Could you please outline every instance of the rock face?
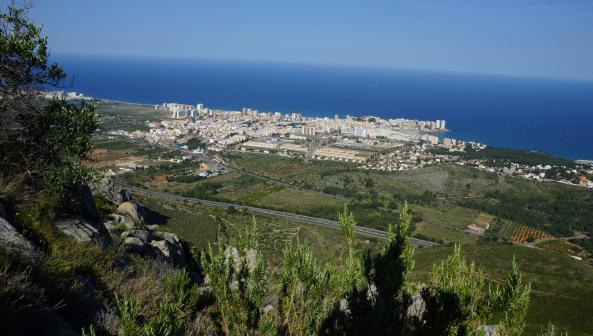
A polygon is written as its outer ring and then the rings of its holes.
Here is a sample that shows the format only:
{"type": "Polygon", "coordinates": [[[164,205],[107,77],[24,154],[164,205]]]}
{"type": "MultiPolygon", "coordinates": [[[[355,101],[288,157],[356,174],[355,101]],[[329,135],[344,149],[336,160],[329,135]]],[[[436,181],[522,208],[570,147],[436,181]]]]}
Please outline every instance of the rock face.
{"type": "Polygon", "coordinates": [[[80,216],[72,215],[67,215],[57,220],[55,224],[57,229],[67,236],[71,237],[81,242],[99,242],[104,243],[110,241],[110,237],[107,230],[102,223],[89,220],[80,216]]]}
{"type": "Polygon", "coordinates": [[[129,230],[134,229],[135,225],[134,221],[128,216],[124,216],[117,214],[110,214],[108,217],[112,219],[114,225],[122,224],[123,225],[129,230]]]}
{"type": "Polygon", "coordinates": [[[130,217],[135,223],[138,223],[143,221],[143,208],[139,205],[135,203],[131,202],[124,202],[119,205],[117,209],[117,213],[121,215],[126,215],[130,217]]]}
{"type": "Polygon", "coordinates": [[[121,237],[123,240],[123,245],[126,250],[133,253],[155,257],[159,257],[172,264],[177,265],[184,265],[186,261],[183,247],[176,235],[171,233],[157,232],[154,234],[144,229],[138,228],[133,230],[122,232],[121,237]]]}
{"type": "Polygon", "coordinates": [[[154,250],[159,252],[160,256],[161,256],[166,260],[170,262],[175,265],[183,265],[185,262],[185,256],[183,251],[183,247],[178,243],[174,244],[166,240],[153,240],[150,244],[154,250]]]}
{"type": "Polygon", "coordinates": [[[36,257],[40,256],[40,252],[38,248],[32,243],[24,237],[9,223],[4,218],[0,218],[0,248],[4,249],[7,252],[12,255],[19,256],[36,258],[36,257]]]}
{"type": "Polygon", "coordinates": [[[74,192],[74,194],[77,200],[77,207],[75,213],[85,218],[90,220],[99,221],[100,219],[99,213],[94,198],[88,185],[81,185],[83,186],[78,186],[74,192]]]}
{"type": "Polygon", "coordinates": [[[3,203],[0,202],[0,217],[2,218],[6,218],[7,216],[7,212],[6,208],[3,203]]]}
{"type": "Polygon", "coordinates": [[[105,177],[99,181],[91,184],[90,187],[93,192],[101,195],[112,202],[118,205],[131,199],[129,191],[118,186],[114,182],[110,177],[105,177]]]}

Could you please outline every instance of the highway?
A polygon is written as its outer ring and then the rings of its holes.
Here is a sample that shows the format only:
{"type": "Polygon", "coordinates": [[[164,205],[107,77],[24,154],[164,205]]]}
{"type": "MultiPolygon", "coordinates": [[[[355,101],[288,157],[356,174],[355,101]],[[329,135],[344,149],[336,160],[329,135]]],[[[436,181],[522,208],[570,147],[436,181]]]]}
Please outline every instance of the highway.
{"type": "MultiPolygon", "coordinates": [[[[136,193],[152,196],[171,201],[182,201],[192,203],[198,203],[202,205],[224,208],[231,206],[248,210],[248,211],[287,219],[315,225],[322,226],[334,229],[338,229],[338,222],[326,219],[279,211],[275,210],[235,204],[187,197],[161,192],[153,191],[141,188],[128,186],[124,186],[124,188],[136,193]]],[[[356,226],[356,233],[372,237],[383,239],[387,239],[387,233],[384,231],[360,226],[356,226]]],[[[412,244],[419,247],[432,247],[440,244],[415,238],[409,238],[412,244]]]]}

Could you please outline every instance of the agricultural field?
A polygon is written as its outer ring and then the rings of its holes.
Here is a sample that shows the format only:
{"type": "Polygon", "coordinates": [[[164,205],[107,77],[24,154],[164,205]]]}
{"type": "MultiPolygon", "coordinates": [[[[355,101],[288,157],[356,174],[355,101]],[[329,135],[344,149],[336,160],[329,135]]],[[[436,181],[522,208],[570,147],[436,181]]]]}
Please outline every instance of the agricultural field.
{"type": "Polygon", "coordinates": [[[470,244],[475,244],[479,241],[478,237],[465,232],[452,229],[447,229],[442,227],[429,224],[425,222],[416,223],[412,236],[421,239],[437,242],[441,244],[445,244],[460,243],[465,245],[470,244]]]}
{"type": "Polygon", "coordinates": [[[153,105],[134,104],[105,101],[99,101],[95,102],[96,110],[95,112],[101,116],[101,130],[107,131],[116,129],[120,130],[130,131],[139,130],[145,131],[149,129],[145,121],[159,121],[169,116],[165,111],[159,111],[155,110],[153,105]]]}
{"type": "Polygon", "coordinates": [[[492,223],[495,217],[489,214],[485,213],[479,213],[474,219],[472,223],[473,224],[484,229],[487,229],[492,223]]]}
{"type": "Polygon", "coordinates": [[[563,254],[571,256],[576,256],[585,259],[591,258],[591,253],[588,252],[581,247],[568,241],[564,240],[554,240],[550,241],[546,241],[538,244],[536,246],[543,249],[555,251],[563,254]]]}
{"type": "Polygon", "coordinates": [[[518,244],[524,244],[538,240],[545,239],[549,239],[554,237],[542,231],[529,227],[522,225],[516,225],[515,229],[511,237],[511,241],[518,244]]]}
{"type": "Polygon", "coordinates": [[[134,168],[137,166],[141,166],[153,164],[158,164],[156,157],[166,154],[167,150],[158,147],[152,146],[142,142],[138,142],[123,138],[104,135],[94,135],[93,140],[94,148],[90,155],[89,160],[92,165],[97,168],[103,169],[124,167],[125,168],[134,168]]]}

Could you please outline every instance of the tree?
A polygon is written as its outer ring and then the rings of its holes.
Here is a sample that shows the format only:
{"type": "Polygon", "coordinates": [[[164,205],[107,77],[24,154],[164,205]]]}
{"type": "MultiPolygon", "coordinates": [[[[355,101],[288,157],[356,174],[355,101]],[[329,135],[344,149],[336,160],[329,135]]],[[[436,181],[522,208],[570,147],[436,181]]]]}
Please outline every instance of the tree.
{"type": "Polygon", "coordinates": [[[372,268],[369,278],[369,283],[373,284],[376,292],[373,297],[374,303],[372,311],[373,318],[378,319],[377,324],[385,334],[399,334],[404,330],[407,317],[407,311],[412,301],[412,289],[410,278],[414,265],[414,250],[410,243],[408,229],[411,223],[411,215],[407,202],[404,202],[399,212],[398,222],[394,232],[393,226],[389,225],[387,245],[380,254],[371,260],[372,268]]]}
{"type": "Polygon", "coordinates": [[[230,243],[218,242],[219,249],[215,254],[211,247],[202,255],[201,263],[209,285],[216,300],[216,309],[219,314],[219,326],[224,335],[273,335],[275,331],[274,324],[270,314],[266,314],[263,309],[264,300],[268,294],[267,290],[268,286],[265,267],[262,259],[257,250],[256,225],[254,217],[252,226],[240,234],[239,238],[230,243]]]}
{"type": "Polygon", "coordinates": [[[90,136],[97,127],[99,122],[92,106],[76,106],[60,101],[47,102],[40,96],[39,91],[49,86],[58,86],[65,77],[64,71],[56,64],[48,64],[47,38],[41,34],[41,28],[30,22],[26,15],[29,8],[27,5],[21,7],[11,4],[6,11],[0,12],[0,180],[4,183],[13,182],[20,177],[27,180],[29,185],[34,188],[48,188],[57,192],[88,180],[92,175],[82,163],[91,148],[90,136]]]}
{"type": "Polygon", "coordinates": [[[434,265],[429,284],[421,290],[421,295],[425,305],[424,312],[416,326],[418,335],[472,335],[481,330],[487,321],[500,314],[504,314],[504,318],[500,323],[499,334],[513,336],[522,335],[529,302],[530,285],[524,282],[514,259],[512,263],[512,267],[503,286],[485,289],[485,280],[481,271],[477,269],[474,263],[468,264],[461,254],[461,245],[456,245],[453,253],[438,265],[434,265]]]}

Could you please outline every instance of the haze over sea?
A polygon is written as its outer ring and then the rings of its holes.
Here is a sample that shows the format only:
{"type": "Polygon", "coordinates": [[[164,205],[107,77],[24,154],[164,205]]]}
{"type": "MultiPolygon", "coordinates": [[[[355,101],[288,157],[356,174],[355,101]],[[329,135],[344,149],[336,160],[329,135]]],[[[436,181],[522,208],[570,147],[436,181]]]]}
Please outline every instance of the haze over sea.
{"type": "Polygon", "coordinates": [[[194,104],[200,102],[209,107],[237,110],[243,107],[255,108],[260,111],[289,113],[297,112],[310,116],[334,116],[337,112],[343,118],[347,113],[354,116],[373,115],[385,118],[445,119],[450,132],[445,136],[465,140],[473,140],[491,145],[543,151],[573,159],[593,159],[593,82],[549,79],[543,79],[400,70],[312,65],[226,61],[167,59],[148,59],[133,57],[121,57],[57,55],[52,58],[63,66],[69,75],[74,75],[73,86],[67,90],[81,92],[92,97],[139,103],[156,104],[171,102],[194,104]]]}

